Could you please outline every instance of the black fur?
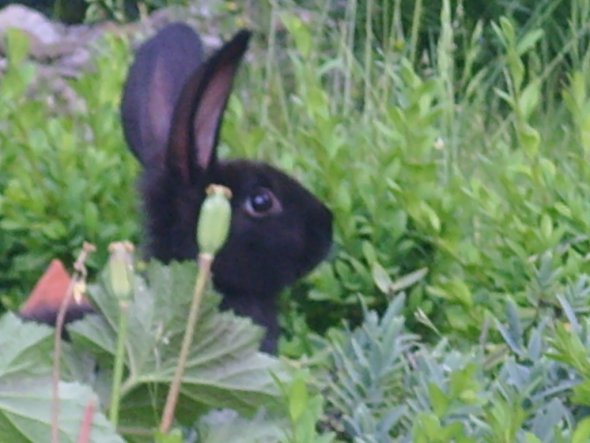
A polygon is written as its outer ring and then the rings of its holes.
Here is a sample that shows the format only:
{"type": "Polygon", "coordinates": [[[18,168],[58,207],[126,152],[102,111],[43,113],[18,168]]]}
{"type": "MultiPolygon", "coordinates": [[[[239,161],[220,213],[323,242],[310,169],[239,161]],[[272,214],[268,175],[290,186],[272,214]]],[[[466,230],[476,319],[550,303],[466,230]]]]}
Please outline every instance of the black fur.
{"type": "Polygon", "coordinates": [[[207,185],[214,183],[225,185],[232,191],[232,220],[229,238],[215,259],[213,266],[214,285],[224,295],[223,307],[235,310],[239,314],[248,316],[268,330],[262,348],[267,351],[275,351],[278,332],[276,298],[279,292],[315,267],[326,255],[331,245],[332,215],[324,205],[293,179],[269,165],[245,160],[219,161],[215,151],[224,110],[236,70],[247,48],[249,33],[243,30],[202,64],[200,38],[184,24],[171,24],[140,47],[126,83],[122,104],[122,117],[126,138],[130,147],[144,167],[140,186],[146,214],[147,254],[162,261],[195,259],[198,253],[195,237],[197,218],[207,185]],[[262,190],[271,194],[272,209],[263,214],[252,210],[252,198],[262,190]]]}

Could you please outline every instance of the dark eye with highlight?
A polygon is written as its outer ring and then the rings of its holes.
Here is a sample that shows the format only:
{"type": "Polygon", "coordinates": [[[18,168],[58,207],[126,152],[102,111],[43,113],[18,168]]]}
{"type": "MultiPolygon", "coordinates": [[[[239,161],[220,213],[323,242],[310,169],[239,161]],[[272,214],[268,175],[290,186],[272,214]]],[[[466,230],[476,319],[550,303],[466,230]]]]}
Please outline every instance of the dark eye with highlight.
{"type": "Polygon", "coordinates": [[[248,214],[253,217],[260,217],[277,213],[282,209],[280,203],[273,193],[267,188],[260,187],[258,188],[248,196],[245,202],[245,209],[248,214]]]}

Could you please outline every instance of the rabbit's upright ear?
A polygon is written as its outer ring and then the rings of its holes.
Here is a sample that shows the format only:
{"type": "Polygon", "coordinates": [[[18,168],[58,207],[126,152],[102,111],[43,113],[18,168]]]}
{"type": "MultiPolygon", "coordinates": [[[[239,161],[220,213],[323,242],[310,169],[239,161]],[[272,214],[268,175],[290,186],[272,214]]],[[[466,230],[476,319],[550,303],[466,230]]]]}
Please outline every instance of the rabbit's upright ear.
{"type": "Polygon", "coordinates": [[[134,62],[130,69],[124,90],[121,107],[121,111],[124,133],[128,144],[132,151],[144,166],[153,167],[163,166],[174,109],[184,85],[188,79],[202,63],[203,55],[201,40],[189,26],[181,23],[174,23],[166,27],[140,46],[136,53],[134,62]]]}
{"type": "Polygon", "coordinates": [[[207,173],[215,166],[217,160],[216,149],[223,113],[230,95],[234,76],[246,50],[251,33],[243,29],[208,59],[188,80],[182,91],[175,111],[171,129],[168,150],[168,166],[186,182],[193,182],[207,173]]]}

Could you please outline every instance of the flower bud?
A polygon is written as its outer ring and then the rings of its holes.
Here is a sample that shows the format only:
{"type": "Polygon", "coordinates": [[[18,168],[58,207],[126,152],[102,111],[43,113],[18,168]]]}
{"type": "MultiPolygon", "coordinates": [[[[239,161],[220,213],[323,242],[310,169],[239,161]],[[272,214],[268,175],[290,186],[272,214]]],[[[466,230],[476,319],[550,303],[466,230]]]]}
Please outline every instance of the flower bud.
{"type": "Polygon", "coordinates": [[[108,264],[109,278],[112,291],[117,298],[122,301],[127,301],[131,298],[133,287],[133,245],[128,242],[114,242],[109,245],[110,256],[108,264]]]}
{"type": "Polygon", "coordinates": [[[197,230],[197,240],[200,253],[215,255],[225,242],[228,236],[231,219],[231,207],[229,200],[231,197],[231,192],[228,188],[218,185],[211,185],[207,190],[208,195],[202,205],[197,230]]]}

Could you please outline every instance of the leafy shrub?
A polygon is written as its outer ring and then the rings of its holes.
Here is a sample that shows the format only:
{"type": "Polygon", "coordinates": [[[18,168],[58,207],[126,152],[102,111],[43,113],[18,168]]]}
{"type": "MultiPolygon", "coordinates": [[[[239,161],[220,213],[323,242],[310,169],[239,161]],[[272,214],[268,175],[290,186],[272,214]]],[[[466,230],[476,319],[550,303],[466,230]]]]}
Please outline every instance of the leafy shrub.
{"type": "MultiPolygon", "coordinates": [[[[225,441],[237,435],[274,441],[439,442],[586,442],[590,437],[589,404],[589,247],[590,107],[587,29],[590,11],[582,2],[512,2],[507,6],[529,6],[531,20],[515,10],[490,22],[471,20],[446,0],[435,11],[423,1],[424,14],[437,23],[428,41],[417,42],[394,7],[387,40],[376,35],[375,20],[364,21],[360,2],[346,2],[340,17],[327,9],[292,12],[297,2],[271,3],[265,41],[244,66],[222,131],[222,154],[269,160],[296,176],[329,204],[335,215],[335,249],[330,261],[284,297],[282,352],[295,357],[301,371],[272,386],[272,395],[243,393],[244,386],[191,385],[180,420],[208,441],[225,441]],[[241,412],[220,418],[211,408],[228,406],[241,412]]],[[[69,258],[83,237],[103,246],[114,237],[136,236],[132,178],[136,171],[118,131],[117,100],[129,55],[125,43],[111,39],[94,72],[71,84],[95,112],[56,113],[45,100],[23,98],[34,76],[19,38],[11,37],[10,67],[0,86],[1,164],[0,185],[0,240],[1,292],[22,294],[51,257],[69,258]]],[[[165,338],[174,338],[180,324],[172,320],[168,336],[158,326],[176,315],[145,301],[146,315],[134,320],[138,332],[130,338],[128,395],[123,421],[128,425],[150,426],[164,376],[155,368],[154,359],[166,356],[165,338]],[[130,410],[143,404],[137,416],[130,410]],[[148,366],[131,366],[140,360],[148,366]]],[[[73,328],[74,345],[87,347],[107,367],[113,340],[112,316],[105,307],[106,321],[88,319],[73,328]]],[[[168,292],[188,276],[168,277],[176,270],[153,265],[144,296],[176,301],[168,292]]],[[[27,324],[32,351],[16,355],[38,355],[23,367],[48,372],[45,329],[27,324]]],[[[67,349],[67,384],[85,373],[79,359],[67,349]]],[[[7,338],[21,326],[11,317],[4,317],[7,338]]],[[[70,386],[73,398],[87,399],[90,389],[70,386]]],[[[104,398],[104,378],[91,386],[104,398]]],[[[208,314],[212,324],[219,320],[213,301],[208,314]]],[[[250,330],[245,348],[251,351],[256,341],[250,330]]],[[[215,350],[203,345],[202,356],[212,356],[215,350]]],[[[12,373],[0,371],[0,378],[11,381],[12,373]]]]}
{"type": "MultiPolygon", "coordinates": [[[[230,151],[270,159],[298,176],[328,202],[335,215],[337,245],[333,261],[310,279],[310,285],[297,288],[291,295],[309,295],[286,299],[286,325],[297,334],[283,348],[295,353],[309,351],[313,346],[297,312],[305,311],[311,329],[321,332],[345,318],[360,320],[359,292],[369,306],[384,310],[399,286],[409,289],[406,310],[412,329],[423,333],[436,330],[460,341],[477,339],[487,317],[504,317],[505,298],[512,297],[518,305],[527,306],[531,300],[554,303],[548,285],[559,285],[583,272],[590,272],[585,254],[588,244],[587,198],[589,173],[585,150],[588,76],[572,71],[571,80],[563,82],[564,58],[582,60],[575,26],[564,29],[562,54],[554,56],[541,50],[551,36],[539,27],[517,29],[510,19],[463,28],[459,12],[443,1],[438,39],[432,42],[427,60],[411,64],[412,48],[392,45],[378,53],[370,36],[360,48],[349,46],[356,32],[352,2],[343,22],[335,22],[319,13],[306,16],[307,23],[284,7],[276,6],[271,15],[272,23],[281,22],[287,31],[274,30],[265,51],[251,64],[240,101],[232,101],[223,135],[230,151]],[[484,35],[493,35],[501,51],[492,65],[476,65],[485,49],[484,35]],[[551,281],[532,286],[546,253],[559,272],[551,281]],[[562,93],[566,101],[554,99],[562,93]],[[286,49],[277,44],[285,39],[286,49]],[[258,99],[259,106],[248,105],[258,99]]],[[[571,13],[579,24],[580,5],[573,2],[571,13]]],[[[407,39],[403,28],[394,28],[400,38],[407,39]]]]}
{"type": "MultiPolygon", "coordinates": [[[[84,240],[97,244],[101,252],[90,263],[91,269],[96,270],[96,263],[104,262],[106,246],[114,237],[136,239],[138,229],[135,187],[136,162],[126,150],[119,123],[118,108],[119,95],[128,60],[128,48],[123,41],[114,38],[106,39],[93,70],[71,84],[82,103],[82,109],[59,110],[67,105],[53,99],[40,84],[38,93],[31,97],[30,87],[36,76],[36,68],[26,60],[27,44],[22,34],[9,33],[9,64],[0,84],[0,137],[3,147],[0,151],[0,218],[0,266],[3,270],[0,276],[0,292],[11,295],[27,293],[35,280],[52,258],[60,258],[67,263],[72,263],[74,253],[84,240]]],[[[3,302],[14,308],[14,298],[3,297],[3,302]]]]}
{"type": "MultiPolygon", "coordinates": [[[[361,9],[348,2],[341,19],[312,10],[307,16],[291,13],[292,2],[271,6],[268,39],[241,70],[239,92],[231,101],[222,136],[225,154],[269,160],[298,177],[330,205],[335,214],[336,244],[333,260],[285,297],[283,324],[289,333],[283,342],[283,350],[296,355],[314,350],[309,331],[323,332],[345,318],[360,322],[359,292],[369,307],[383,311],[399,288],[408,290],[406,313],[411,328],[419,333],[448,332],[451,340],[476,339],[486,318],[501,316],[508,295],[523,307],[533,300],[552,303],[550,288],[582,272],[589,272],[585,251],[588,245],[588,142],[587,138],[588,88],[580,28],[587,13],[577,1],[571,4],[572,23],[560,35],[563,51],[556,57],[542,50],[551,37],[538,25],[544,6],[532,15],[537,19],[521,29],[506,17],[491,24],[472,24],[446,1],[440,9],[439,32],[431,41],[427,58],[412,62],[416,49],[409,45],[392,44],[380,51],[368,22],[364,44],[351,46],[359,31],[361,9]],[[528,292],[546,253],[559,273],[528,292]],[[500,49],[491,65],[479,64],[492,37],[500,49]],[[571,71],[563,60],[572,60],[571,71]]],[[[39,271],[53,256],[71,260],[71,252],[84,238],[103,246],[114,237],[137,237],[136,205],[133,190],[134,162],[123,146],[117,115],[118,96],[129,57],[127,45],[117,39],[108,41],[95,71],[70,84],[87,103],[88,112],[57,113],[42,98],[24,99],[34,73],[14,37],[10,67],[2,83],[2,141],[7,148],[0,153],[3,174],[0,178],[0,245],[2,249],[0,287],[6,304],[14,305],[14,296],[27,292],[39,271]]],[[[400,41],[412,41],[404,27],[395,25],[391,34],[400,41]]]]}
{"type": "MultiPolygon", "coordinates": [[[[496,323],[502,340],[488,341],[489,335],[461,348],[453,347],[444,336],[435,346],[424,342],[406,327],[403,314],[406,298],[400,293],[382,315],[367,309],[360,327],[332,332],[312,361],[300,361],[307,369],[291,370],[277,359],[256,351],[262,332],[248,320],[217,311],[219,297],[209,294],[204,300],[188,362],[176,419],[190,442],[198,434],[199,441],[214,442],[229,438],[246,443],[257,441],[303,443],[340,441],[371,442],[585,442],[590,436],[587,407],[590,382],[590,321],[585,317],[590,301],[590,277],[583,275],[558,294],[560,314],[551,305],[539,308],[537,321],[530,325],[513,302],[506,303],[506,323],[496,323]]],[[[144,441],[160,415],[163,396],[171,379],[193,285],[196,265],[189,263],[166,266],[151,262],[142,276],[136,275],[124,356],[125,377],[122,386],[121,429],[126,441],[144,441]]],[[[61,421],[60,431],[69,436],[77,435],[84,410],[91,403],[97,406],[92,422],[94,441],[124,441],[105,420],[102,412],[110,394],[111,370],[117,332],[117,299],[111,293],[110,286],[102,279],[88,291],[101,316],[90,316],[70,326],[71,344],[64,343],[60,386],[60,414],[69,419],[61,421]]],[[[1,341],[4,357],[0,366],[0,423],[19,422],[19,426],[0,426],[0,439],[8,441],[37,441],[49,432],[51,404],[51,330],[44,326],[23,323],[10,313],[0,318],[1,341]]]]}
{"type": "MultiPolygon", "coordinates": [[[[298,177],[330,205],[335,214],[336,245],[333,258],[306,282],[285,295],[283,351],[296,355],[313,352],[317,340],[311,332],[323,332],[349,318],[354,325],[362,320],[359,293],[369,308],[384,312],[392,298],[403,288],[409,294],[404,310],[410,329],[433,339],[447,333],[450,342],[458,344],[479,339],[482,325],[494,318],[505,319],[505,299],[511,298],[534,323],[536,309],[545,304],[557,306],[554,295],[568,280],[588,271],[588,48],[584,44],[589,13],[582,2],[543,2],[536,7],[529,2],[493,3],[495,10],[507,13],[491,22],[472,20],[468,5],[422,3],[422,15],[436,21],[435,31],[418,48],[404,10],[388,9],[391,18],[376,16],[375,20],[362,20],[372,4],[376,15],[385,2],[347,2],[336,16],[331,9],[309,9],[306,14],[293,13],[299,2],[271,3],[268,22],[260,25],[268,38],[241,69],[239,93],[231,100],[222,136],[225,154],[269,160],[298,177]],[[560,33],[549,33],[544,25],[570,19],[560,33]],[[378,17],[387,22],[388,38],[381,40],[376,25],[378,17]],[[523,22],[520,5],[530,9],[530,21],[523,22]]],[[[0,264],[6,271],[0,277],[1,292],[13,296],[24,293],[50,257],[71,258],[71,252],[85,238],[103,245],[114,237],[137,237],[132,177],[135,163],[124,148],[118,126],[116,103],[129,55],[125,44],[114,39],[108,45],[96,71],[71,84],[95,112],[56,113],[43,100],[23,98],[33,74],[14,38],[10,67],[2,84],[2,170],[10,171],[0,176],[0,264]],[[105,179],[104,171],[121,170],[105,179]]]]}
{"type": "Polygon", "coordinates": [[[403,295],[390,305],[381,319],[373,312],[367,313],[364,323],[357,330],[333,337],[327,348],[326,377],[322,387],[329,403],[328,416],[338,417],[339,421],[332,420],[344,441],[381,442],[530,442],[585,441],[589,436],[587,413],[588,356],[589,352],[588,323],[584,317],[577,319],[569,300],[582,298],[588,303],[588,282],[586,277],[569,287],[569,296],[559,296],[565,316],[556,319],[550,312],[543,313],[533,328],[525,328],[513,303],[508,304],[508,325],[497,325],[505,339],[505,343],[472,345],[461,350],[452,348],[445,338],[432,347],[419,343],[403,325],[403,295]]]}

